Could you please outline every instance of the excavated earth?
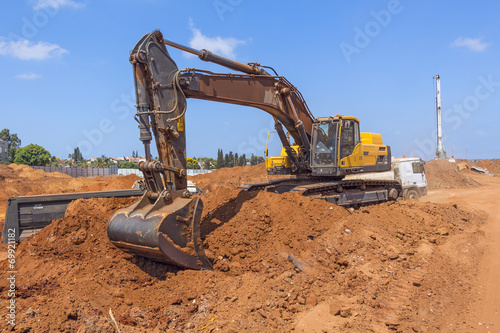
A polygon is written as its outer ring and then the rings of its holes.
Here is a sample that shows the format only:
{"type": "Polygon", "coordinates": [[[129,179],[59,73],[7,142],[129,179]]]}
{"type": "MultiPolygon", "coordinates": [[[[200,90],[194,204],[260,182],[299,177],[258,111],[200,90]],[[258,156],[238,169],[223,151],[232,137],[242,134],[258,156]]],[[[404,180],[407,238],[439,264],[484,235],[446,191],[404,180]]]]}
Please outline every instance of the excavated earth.
{"type": "MultiPolygon", "coordinates": [[[[111,245],[106,236],[106,223],[113,212],[136,200],[116,198],[77,200],[69,205],[65,216],[19,244],[16,250],[16,326],[6,322],[9,282],[7,260],[0,261],[0,317],[0,330],[19,332],[118,332],[210,332],[335,332],[341,330],[356,332],[470,332],[470,323],[466,321],[473,300],[472,285],[478,269],[477,263],[483,251],[481,226],[487,218],[485,213],[453,203],[439,204],[405,200],[348,210],[323,201],[298,195],[240,191],[236,187],[242,182],[268,180],[263,165],[225,169],[191,178],[203,190],[202,236],[207,254],[214,264],[213,271],[185,270],[126,254],[111,245]]],[[[1,168],[1,204],[5,205],[6,196],[51,192],[55,183],[61,184],[59,191],[129,188],[135,180],[124,177],[84,179],[72,179],[60,174],[47,174],[21,167],[10,166],[1,168]]],[[[437,163],[433,172],[439,173],[437,163]]]]}
{"type": "Polygon", "coordinates": [[[490,173],[498,175],[500,175],[500,159],[497,159],[493,160],[483,160],[473,163],[474,166],[476,166],[487,169],[490,173]]]}
{"type": "Polygon", "coordinates": [[[0,165],[0,228],[2,228],[4,220],[6,208],[6,202],[8,197],[31,195],[97,191],[108,191],[122,189],[130,189],[139,178],[135,175],[98,177],[87,178],[83,177],[73,178],[66,174],[57,172],[47,173],[42,170],[34,170],[28,166],[12,164],[8,166],[4,165],[0,165]]]}
{"type": "Polygon", "coordinates": [[[454,188],[474,186],[481,185],[469,176],[467,171],[470,169],[470,165],[466,162],[456,163],[450,162],[447,160],[431,160],[425,164],[425,171],[428,184],[428,189],[447,188],[454,188]]]}

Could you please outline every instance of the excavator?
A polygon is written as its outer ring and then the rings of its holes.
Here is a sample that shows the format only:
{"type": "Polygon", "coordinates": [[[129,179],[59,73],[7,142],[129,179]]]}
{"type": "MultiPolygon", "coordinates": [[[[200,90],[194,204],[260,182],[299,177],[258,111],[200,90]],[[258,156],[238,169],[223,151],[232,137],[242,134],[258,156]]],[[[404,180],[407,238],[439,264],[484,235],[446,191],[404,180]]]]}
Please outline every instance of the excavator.
{"type": "Polygon", "coordinates": [[[144,145],[146,161],[140,163],[139,168],[143,173],[146,190],[142,198],[133,204],[115,212],[108,222],[107,231],[109,240],[117,247],[129,253],[186,268],[208,270],[213,266],[205,253],[200,235],[200,224],[203,206],[200,196],[192,196],[187,189],[186,164],[186,132],[185,115],[188,98],[198,99],[247,106],[262,110],[273,116],[276,131],[283,147],[281,156],[267,159],[267,167],[269,174],[288,174],[285,178],[243,185],[239,188],[248,191],[263,190],[278,193],[299,192],[306,196],[323,199],[341,206],[356,206],[396,199],[401,196],[401,185],[395,181],[382,180],[342,179],[347,175],[391,170],[391,152],[389,146],[384,145],[380,133],[360,133],[359,121],[356,117],[339,115],[315,118],[309,109],[301,93],[285,77],[278,75],[273,68],[255,63],[244,64],[221,56],[204,49],[197,50],[165,39],[160,31],[156,30],[141,38],[132,50],[129,59],[133,68],[137,111],[135,118],[139,125],[140,139],[144,145]],[[238,73],[217,73],[201,69],[189,68],[179,69],[167,50],[167,45],[195,55],[203,61],[220,65],[238,73]],[[157,161],[151,159],[151,143],[154,138],[159,157],[157,161]]]}

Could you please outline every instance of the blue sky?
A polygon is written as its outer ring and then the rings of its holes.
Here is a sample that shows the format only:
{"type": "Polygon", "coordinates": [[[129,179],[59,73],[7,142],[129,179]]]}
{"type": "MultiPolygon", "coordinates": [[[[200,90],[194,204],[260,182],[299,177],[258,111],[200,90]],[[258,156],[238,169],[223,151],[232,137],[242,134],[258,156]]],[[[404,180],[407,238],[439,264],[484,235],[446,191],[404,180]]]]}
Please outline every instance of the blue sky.
{"type": "MultiPolygon", "coordinates": [[[[127,0],[3,0],[0,5],[0,88],[2,100],[0,127],[9,129],[20,136],[23,145],[36,142],[58,157],[65,158],[78,145],[86,157],[130,155],[133,150],[143,151],[134,117],[134,106],[132,68],[128,60],[129,51],[144,34],[160,28],[166,38],[198,49],[205,48],[245,63],[256,62],[273,67],[301,91],[314,115],[318,117],[339,114],[358,116],[362,131],[380,132],[395,156],[419,156],[427,160],[434,157],[436,144],[435,85],[433,75],[441,75],[444,143],[447,153],[458,158],[483,158],[500,158],[498,132],[500,128],[500,39],[500,3],[496,1],[426,1],[422,0],[293,2],[281,1],[220,0],[208,1],[127,0]]],[[[187,121],[187,155],[216,157],[218,148],[239,153],[263,155],[267,132],[273,128],[271,117],[260,110],[199,100],[188,100],[187,121]]],[[[169,49],[179,68],[194,67],[224,72],[228,70],[169,49]]]]}

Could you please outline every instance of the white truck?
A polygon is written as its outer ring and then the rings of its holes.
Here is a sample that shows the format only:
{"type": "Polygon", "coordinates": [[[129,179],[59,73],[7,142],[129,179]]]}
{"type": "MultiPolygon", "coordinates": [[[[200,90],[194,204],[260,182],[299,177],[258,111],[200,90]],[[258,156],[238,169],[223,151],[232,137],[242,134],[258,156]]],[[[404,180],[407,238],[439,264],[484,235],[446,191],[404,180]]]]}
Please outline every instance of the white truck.
{"type": "Polygon", "coordinates": [[[403,190],[403,198],[417,200],[421,197],[427,195],[427,182],[424,169],[424,162],[419,158],[415,157],[409,158],[404,157],[402,158],[392,158],[392,167],[390,171],[352,175],[347,176],[343,179],[361,179],[384,180],[396,180],[401,183],[403,190]]]}

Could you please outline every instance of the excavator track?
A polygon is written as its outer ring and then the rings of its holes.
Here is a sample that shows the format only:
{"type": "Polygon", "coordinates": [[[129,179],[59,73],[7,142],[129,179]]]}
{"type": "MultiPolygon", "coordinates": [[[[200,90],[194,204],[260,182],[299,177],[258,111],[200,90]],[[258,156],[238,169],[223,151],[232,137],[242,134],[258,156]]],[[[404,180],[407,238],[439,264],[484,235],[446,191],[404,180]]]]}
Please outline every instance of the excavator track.
{"type": "Polygon", "coordinates": [[[297,178],[277,179],[265,182],[251,183],[244,184],[238,188],[248,191],[263,190],[276,193],[298,192],[305,196],[326,200],[340,206],[356,206],[369,204],[373,204],[390,200],[395,200],[402,196],[402,188],[399,182],[395,181],[381,180],[338,180],[324,181],[324,178],[303,177],[297,178]]]}

